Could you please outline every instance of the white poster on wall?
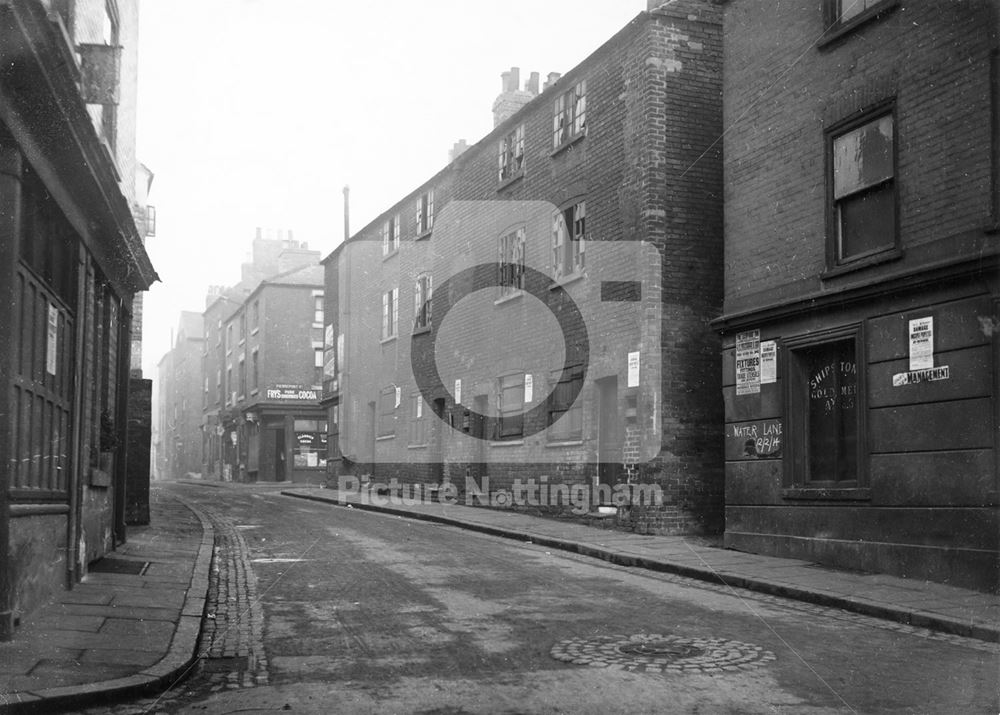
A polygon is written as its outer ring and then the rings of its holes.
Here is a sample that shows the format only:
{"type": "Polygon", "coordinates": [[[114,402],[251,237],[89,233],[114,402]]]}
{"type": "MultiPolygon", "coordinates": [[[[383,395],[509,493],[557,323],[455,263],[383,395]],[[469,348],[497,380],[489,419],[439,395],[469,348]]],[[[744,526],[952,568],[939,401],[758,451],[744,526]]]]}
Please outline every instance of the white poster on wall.
{"type": "Polygon", "coordinates": [[[735,369],[736,377],[736,395],[756,394],[760,392],[761,377],[760,370],[760,330],[741,332],[736,335],[735,369]]]}
{"type": "Polygon", "coordinates": [[[533,375],[527,372],[524,377],[524,403],[530,403],[533,399],[533,375]]]}
{"type": "Polygon", "coordinates": [[[776,341],[764,341],[760,343],[760,380],[761,384],[770,384],[776,382],[777,365],[776,361],[777,355],[776,341]]]}
{"type": "Polygon", "coordinates": [[[461,395],[462,388],[462,384],[461,379],[456,379],[454,383],[454,396],[456,404],[461,404],[462,400],[462,393],[461,395]]]}
{"type": "Polygon", "coordinates": [[[636,351],[628,353],[627,376],[627,387],[637,387],[639,383],[640,357],[640,352],[636,351]]]}
{"type": "Polygon", "coordinates": [[[933,344],[933,317],[926,317],[909,321],[909,367],[910,371],[927,369],[934,367],[933,344]]]}

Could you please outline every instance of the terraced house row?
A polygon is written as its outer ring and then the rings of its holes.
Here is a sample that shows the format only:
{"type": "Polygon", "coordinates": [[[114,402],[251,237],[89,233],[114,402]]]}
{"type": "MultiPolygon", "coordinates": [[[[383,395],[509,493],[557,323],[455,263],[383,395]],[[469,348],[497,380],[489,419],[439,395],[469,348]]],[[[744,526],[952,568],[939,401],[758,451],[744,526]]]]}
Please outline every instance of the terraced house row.
{"type": "Polygon", "coordinates": [[[615,518],[639,530],[679,534],[722,529],[733,548],[995,590],[998,584],[998,442],[1000,438],[998,264],[1000,141],[997,7],[990,2],[936,3],[919,0],[827,0],[788,8],[759,0],[655,2],[565,76],[530,77],[522,88],[517,69],[505,74],[494,130],[327,255],[323,403],[328,410],[330,474],[431,485],[489,479],[491,489],[534,478],[562,484],[647,483],[662,487],[663,504],[619,509],[615,518]]]}

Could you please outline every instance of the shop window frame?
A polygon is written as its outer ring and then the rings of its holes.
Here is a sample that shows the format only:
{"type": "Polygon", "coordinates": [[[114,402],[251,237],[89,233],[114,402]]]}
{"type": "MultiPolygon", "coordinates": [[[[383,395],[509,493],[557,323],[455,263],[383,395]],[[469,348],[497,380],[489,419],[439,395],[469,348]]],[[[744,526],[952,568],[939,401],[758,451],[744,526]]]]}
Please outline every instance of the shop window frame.
{"type": "Polygon", "coordinates": [[[864,323],[856,323],[784,339],[780,351],[783,373],[788,378],[783,380],[784,422],[785,443],[782,457],[783,475],[782,496],[787,499],[852,500],[869,500],[871,496],[869,485],[867,433],[867,356],[864,323]],[[855,478],[851,480],[812,480],[809,476],[809,380],[804,354],[808,351],[853,339],[857,377],[856,388],[856,411],[855,478]]]}

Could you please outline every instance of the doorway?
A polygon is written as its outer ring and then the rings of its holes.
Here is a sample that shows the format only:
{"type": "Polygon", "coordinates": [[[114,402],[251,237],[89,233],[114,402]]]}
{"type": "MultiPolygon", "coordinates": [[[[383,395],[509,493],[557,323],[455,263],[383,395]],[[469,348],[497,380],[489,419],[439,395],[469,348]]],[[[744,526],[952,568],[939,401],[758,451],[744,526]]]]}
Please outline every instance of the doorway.
{"type": "Polygon", "coordinates": [[[596,380],[598,392],[598,483],[612,485],[620,483],[623,469],[622,464],[622,432],[619,414],[617,375],[596,380]]]}
{"type": "Polygon", "coordinates": [[[433,483],[438,484],[442,483],[444,476],[443,444],[445,425],[444,419],[446,399],[438,398],[432,402],[432,409],[435,417],[432,434],[432,444],[430,464],[430,476],[433,483]]]}
{"type": "Polygon", "coordinates": [[[286,479],[285,429],[273,429],[274,442],[275,481],[280,482],[286,479]]]}

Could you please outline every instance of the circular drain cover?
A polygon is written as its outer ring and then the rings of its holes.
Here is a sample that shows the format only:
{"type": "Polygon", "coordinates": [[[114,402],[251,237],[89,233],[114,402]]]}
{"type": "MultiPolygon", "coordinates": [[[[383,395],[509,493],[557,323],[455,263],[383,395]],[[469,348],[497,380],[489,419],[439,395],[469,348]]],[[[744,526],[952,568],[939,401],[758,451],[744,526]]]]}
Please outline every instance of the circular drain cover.
{"type": "Polygon", "coordinates": [[[555,659],[576,664],[623,670],[659,673],[676,672],[724,673],[748,669],[775,660],[775,654],[756,645],[716,638],[688,638],[677,636],[654,634],[639,634],[630,636],[619,635],[588,638],[573,638],[556,643],[550,653],[555,659]]]}

